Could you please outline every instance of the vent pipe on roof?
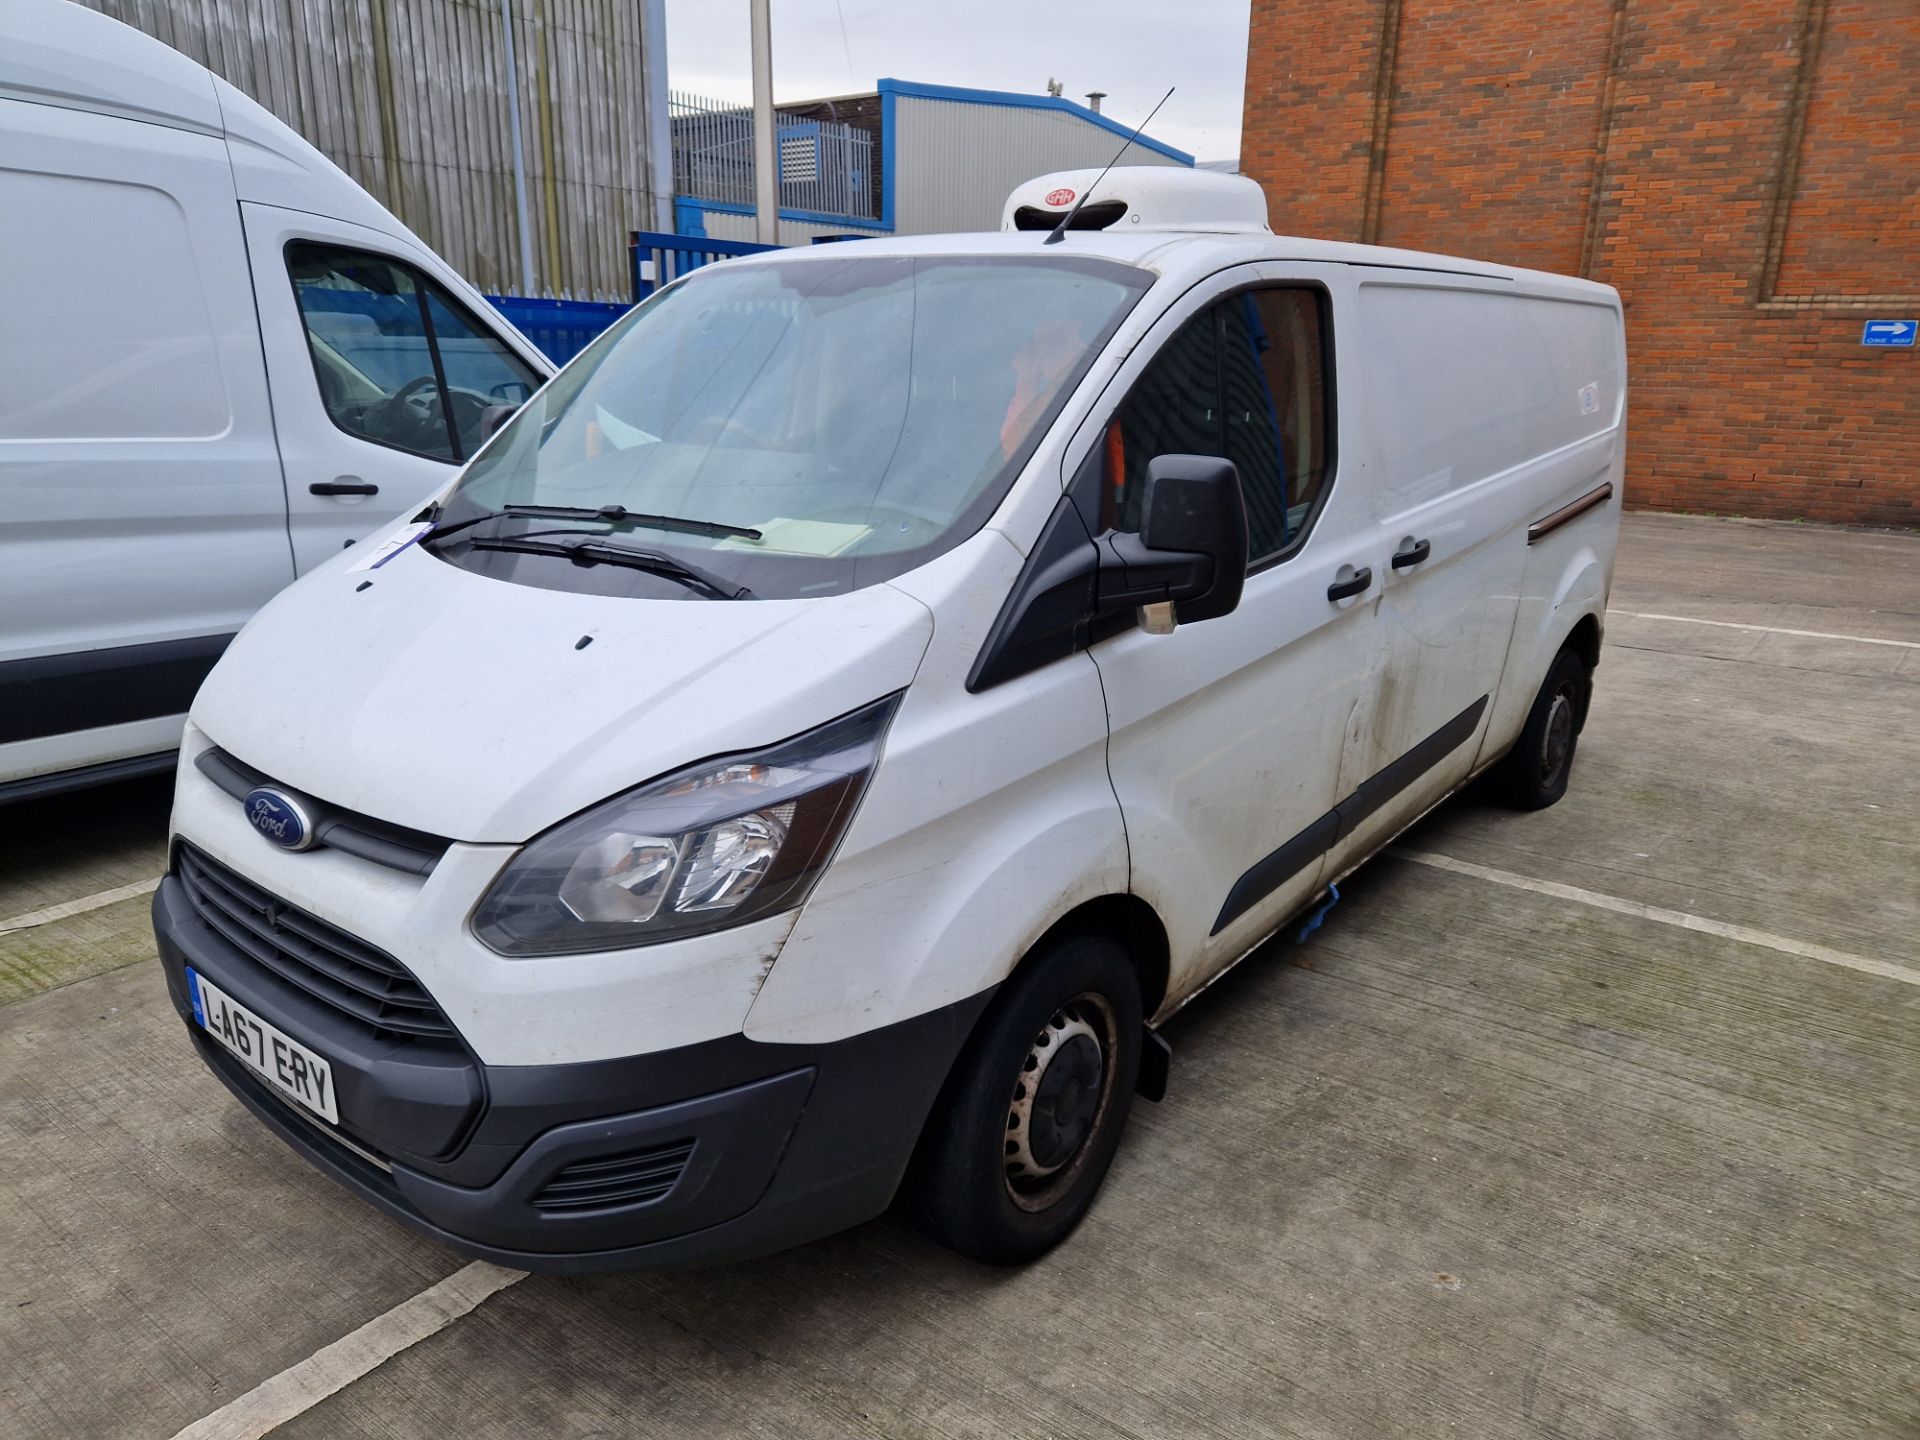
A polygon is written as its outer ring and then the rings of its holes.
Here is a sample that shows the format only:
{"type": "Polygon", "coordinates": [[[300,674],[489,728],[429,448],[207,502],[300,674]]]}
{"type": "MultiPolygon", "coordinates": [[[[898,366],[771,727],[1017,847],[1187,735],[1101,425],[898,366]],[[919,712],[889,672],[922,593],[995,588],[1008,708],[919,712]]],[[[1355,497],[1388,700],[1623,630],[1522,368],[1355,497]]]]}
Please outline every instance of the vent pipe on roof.
{"type": "Polygon", "coordinates": [[[1090,109],[1096,114],[1101,112],[1101,101],[1107,96],[1108,92],[1100,91],[1087,92],[1086,98],[1090,109]]]}

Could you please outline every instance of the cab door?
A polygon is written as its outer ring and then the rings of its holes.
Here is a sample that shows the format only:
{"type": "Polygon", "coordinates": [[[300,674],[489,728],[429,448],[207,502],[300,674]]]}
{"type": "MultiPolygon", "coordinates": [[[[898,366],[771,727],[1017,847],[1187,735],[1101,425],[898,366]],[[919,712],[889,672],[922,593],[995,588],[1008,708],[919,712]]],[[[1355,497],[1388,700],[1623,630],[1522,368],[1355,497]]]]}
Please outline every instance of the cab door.
{"type": "Polygon", "coordinates": [[[286,486],[288,524],[296,565],[302,572],[432,495],[484,441],[491,407],[522,404],[551,370],[506,327],[455,294],[454,286],[430,270],[427,257],[379,231],[303,212],[247,203],[242,205],[286,486]]]}
{"type": "Polygon", "coordinates": [[[1377,655],[1377,578],[1366,569],[1376,529],[1362,483],[1336,462],[1335,397],[1342,378],[1344,300],[1352,285],[1340,267],[1262,265],[1230,271],[1188,296],[1161,322],[1120,375],[1126,398],[1096,423],[1088,461],[1104,481],[1104,524],[1125,531],[1137,527],[1141,489],[1150,460],[1168,452],[1224,456],[1238,469],[1249,517],[1251,567],[1240,606],[1231,614],[1157,635],[1133,627],[1093,645],[1110,717],[1109,770],[1127,828],[1134,890],[1153,905],[1168,926],[1172,956],[1169,1003],[1193,991],[1313,896],[1337,831],[1341,757],[1368,695],[1377,655]]]}

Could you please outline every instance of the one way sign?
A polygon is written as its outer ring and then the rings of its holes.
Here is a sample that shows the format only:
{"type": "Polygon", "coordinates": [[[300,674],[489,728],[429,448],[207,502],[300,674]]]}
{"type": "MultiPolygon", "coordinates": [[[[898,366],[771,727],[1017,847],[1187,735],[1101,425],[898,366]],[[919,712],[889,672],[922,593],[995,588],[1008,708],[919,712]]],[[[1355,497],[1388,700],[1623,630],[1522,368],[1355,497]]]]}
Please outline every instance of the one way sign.
{"type": "Polygon", "coordinates": [[[1860,344],[1867,346],[1888,346],[1911,347],[1916,344],[1916,333],[1920,331],[1920,321],[1910,320],[1869,320],[1865,324],[1860,344]]]}

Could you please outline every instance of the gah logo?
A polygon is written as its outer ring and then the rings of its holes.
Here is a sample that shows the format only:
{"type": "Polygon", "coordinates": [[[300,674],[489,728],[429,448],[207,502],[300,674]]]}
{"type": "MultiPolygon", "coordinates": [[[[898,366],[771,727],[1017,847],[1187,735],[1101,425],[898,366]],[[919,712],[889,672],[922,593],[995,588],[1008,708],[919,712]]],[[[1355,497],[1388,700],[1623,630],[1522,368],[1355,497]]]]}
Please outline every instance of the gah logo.
{"type": "Polygon", "coordinates": [[[300,851],[311,848],[316,842],[313,823],[299,802],[283,791],[266,787],[252,789],[243,799],[243,813],[248,823],[268,841],[289,850],[300,851]]]}
{"type": "Polygon", "coordinates": [[[1069,188],[1062,187],[1049,192],[1045,198],[1046,204],[1056,207],[1061,207],[1071,204],[1075,198],[1076,192],[1069,188]]]}

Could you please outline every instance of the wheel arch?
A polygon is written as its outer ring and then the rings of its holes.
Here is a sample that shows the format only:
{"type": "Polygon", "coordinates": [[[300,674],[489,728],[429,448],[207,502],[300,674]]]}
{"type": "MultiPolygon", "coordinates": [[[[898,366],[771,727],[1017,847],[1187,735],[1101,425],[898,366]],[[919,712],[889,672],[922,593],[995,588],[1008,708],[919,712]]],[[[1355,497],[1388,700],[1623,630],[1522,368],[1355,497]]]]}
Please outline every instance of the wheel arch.
{"type": "Polygon", "coordinates": [[[1601,644],[1601,628],[1599,619],[1594,613],[1588,612],[1579,618],[1561,647],[1562,650],[1571,650],[1581,658],[1586,667],[1588,678],[1587,683],[1581,688],[1576,722],[1576,732],[1584,728],[1591,707],[1592,689],[1591,677],[1600,662],[1601,644]]]}
{"type": "Polygon", "coordinates": [[[1010,979],[1060,939],[1076,935],[1092,935],[1110,939],[1125,951],[1139,977],[1143,1015],[1153,1018],[1165,1000],[1170,978],[1170,942],[1164,925],[1154,908],[1139,895],[1114,892],[1080,902],[1052,923],[1022,955],[1006,978],[1010,979]]]}

